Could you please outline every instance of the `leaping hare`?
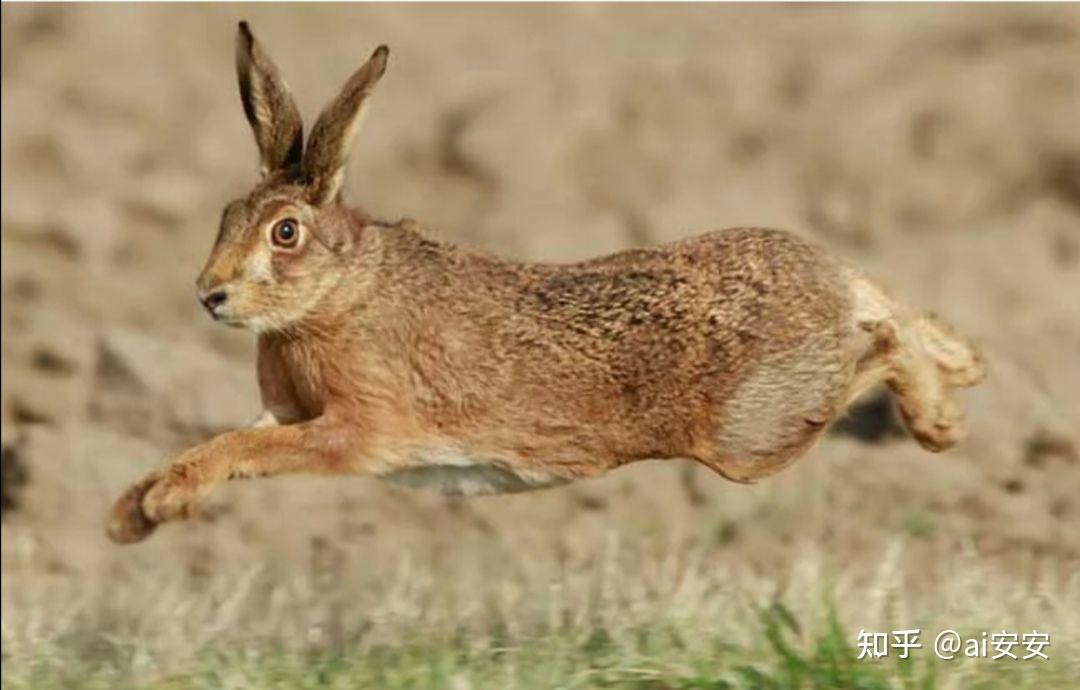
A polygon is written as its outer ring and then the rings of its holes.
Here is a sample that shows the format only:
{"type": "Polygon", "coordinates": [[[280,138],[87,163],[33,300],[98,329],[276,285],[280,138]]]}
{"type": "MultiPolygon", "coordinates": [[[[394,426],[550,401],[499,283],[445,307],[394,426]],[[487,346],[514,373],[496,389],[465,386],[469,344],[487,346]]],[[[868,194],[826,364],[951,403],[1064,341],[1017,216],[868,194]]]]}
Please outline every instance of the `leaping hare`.
{"type": "Polygon", "coordinates": [[[214,320],[258,332],[258,380],[265,411],[252,427],[231,431],[189,450],[126,490],[111,512],[107,533],[117,542],[139,542],[163,522],[185,518],[214,485],[229,479],[290,473],[363,474],[459,494],[516,492],[597,476],[619,466],[648,458],[691,457],[733,481],[746,482],[778,472],[803,454],[854,398],[881,381],[890,386],[909,431],[926,450],[942,451],[962,437],[962,419],[952,389],[977,384],[985,374],[979,353],[936,317],[900,306],[861,273],[793,235],[771,229],[739,228],[572,264],[518,263],[467,250],[432,237],[414,221],[382,222],[342,203],[340,195],[347,155],[369,95],[386,68],[389,49],[380,46],[323,111],[304,145],[299,111],[275,66],[242,21],[236,46],[240,94],[260,152],[262,178],[250,193],[226,206],[213,250],[197,282],[198,296],[214,320]]]}

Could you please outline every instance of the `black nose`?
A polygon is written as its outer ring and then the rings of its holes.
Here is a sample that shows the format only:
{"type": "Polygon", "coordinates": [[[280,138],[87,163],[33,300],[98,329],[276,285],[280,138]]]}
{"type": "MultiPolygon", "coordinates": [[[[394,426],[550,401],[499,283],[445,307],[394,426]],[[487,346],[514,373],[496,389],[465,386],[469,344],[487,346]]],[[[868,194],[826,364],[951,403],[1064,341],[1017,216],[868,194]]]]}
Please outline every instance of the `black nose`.
{"type": "Polygon", "coordinates": [[[222,290],[217,290],[208,294],[199,296],[200,300],[206,309],[213,314],[216,308],[226,302],[227,298],[227,293],[222,290]]]}

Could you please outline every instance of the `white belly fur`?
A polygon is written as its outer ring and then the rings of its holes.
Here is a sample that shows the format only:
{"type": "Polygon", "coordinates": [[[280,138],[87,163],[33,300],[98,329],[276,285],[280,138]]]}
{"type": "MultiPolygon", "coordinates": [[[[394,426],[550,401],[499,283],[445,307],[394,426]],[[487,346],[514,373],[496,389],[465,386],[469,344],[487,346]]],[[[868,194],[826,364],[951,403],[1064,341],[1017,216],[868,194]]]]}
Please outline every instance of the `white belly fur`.
{"type": "Polygon", "coordinates": [[[543,472],[513,467],[494,459],[477,456],[446,448],[430,448],[409,453],[409,466],[400,467],[379,475],[380,479],[407,487],[433,490],[447,495],[464,496],[520,492],[538,489],[565,483],[565,479],[543,472]]]}

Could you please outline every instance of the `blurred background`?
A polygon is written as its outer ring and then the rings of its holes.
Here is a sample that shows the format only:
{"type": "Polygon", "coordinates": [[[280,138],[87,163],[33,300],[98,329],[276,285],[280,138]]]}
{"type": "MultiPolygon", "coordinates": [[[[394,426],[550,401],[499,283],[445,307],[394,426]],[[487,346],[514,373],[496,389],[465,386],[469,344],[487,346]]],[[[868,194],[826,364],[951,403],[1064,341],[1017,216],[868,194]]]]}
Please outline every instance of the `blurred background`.
{"type": "Polygon", "coordinates": [[[2,10],[2,493],[3,645],[6,664],[99,639],[140,641],[148,669],[209,644],[262,639],[333,646],[357,634],[385,640],[442,625],[510,633],[551,617],[634,616],[674,610],[699,627],[736,620],[736,603],[787,596],[796,608],[829,581],[839,590],[844,621],[855,628],[959,617],[997,627],[1051,626],[1063,648],[1080,640],[1080,306],[1080,7],[1073,5],[916,6],[516,5],[192,5],[4,6],[2,10]],[[930,455],[898,432],[888,404],[873,397],[790,471],[752,486],[738,486],[682,462],[637,464],[595,481],[535,493],[464,501],[405,490],[365,478],[291,478],[235,483],[216,492],[199,521],[167,527],[139,547],[117,548],[103,536],[104,513],[121,488],[181,449],[256,416],[253,336],[212,324],[195,301],[193,282],[213,241],[221,208],[257,180],[257,151],[240,106],[232,61],[236,21],[244,18],[281,68],[308,122],[380,42],[392,46],[390,68],[372,99],[349,169],[345,198],[384,219],[411,216],[449,240],[523,259],[572,260],[736,225],[775,226],[798,232],[848,257],[909,302],[937,310],[985,347],[992,370],[987,383],[964,394],[971,438],[951,453],[930,455]]]}

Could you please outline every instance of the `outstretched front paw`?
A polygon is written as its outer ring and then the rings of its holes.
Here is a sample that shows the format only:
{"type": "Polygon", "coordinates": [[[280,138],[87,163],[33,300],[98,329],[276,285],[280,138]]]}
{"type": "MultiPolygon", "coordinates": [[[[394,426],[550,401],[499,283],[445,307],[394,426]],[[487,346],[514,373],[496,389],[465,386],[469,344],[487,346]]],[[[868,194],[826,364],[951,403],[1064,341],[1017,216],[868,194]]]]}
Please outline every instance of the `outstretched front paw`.
{"type": "Polygon", "coordinates": [[[197,482],[192,481],[188,467],[184,464],[175,464],[167,469],[153,472],[127,490],[113,506],[107,529],[108,536],[115,542],[125,544],[141,541],[150,535],[160,523],[191,517],[200,496],[197,482]]]}
{"type": "Polygon", "coordinates": [[[143,514],[156,524],[173,520],[186,519],[194,515],[198,501],[201,496],[199,489],[200,485],[187,463],[176,463],[163,473],[162,478],[151,486],[143,498],[141,506],[143,514]]]}
{"type": "Polygon", "coordinates": [[[106,532],[111,540],[120,544],[134,543],[143,540],[153,532],[157,525],[156,521],[150,519],[143,511],[142,502],[148,491],[157,484],[164,473],[157,471],[148,475],[125,491],[114,505],[110,513],[106,532]]]}

